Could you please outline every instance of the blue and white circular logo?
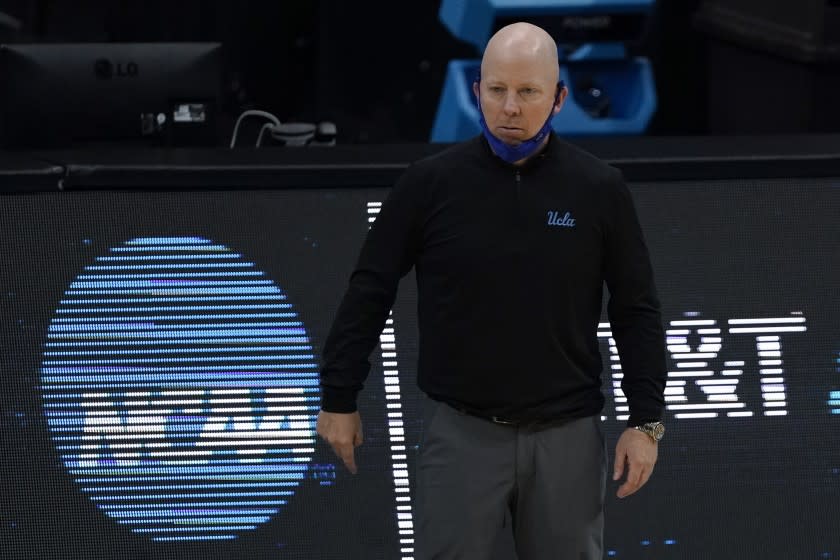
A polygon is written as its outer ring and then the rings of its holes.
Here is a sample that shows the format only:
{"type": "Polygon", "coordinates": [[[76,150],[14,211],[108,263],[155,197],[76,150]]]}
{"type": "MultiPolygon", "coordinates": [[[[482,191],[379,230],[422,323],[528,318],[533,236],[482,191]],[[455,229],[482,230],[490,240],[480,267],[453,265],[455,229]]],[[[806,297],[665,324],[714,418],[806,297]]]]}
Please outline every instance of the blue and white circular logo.
{"type": "Polygon", "coordinates": [[[48,331],[41,376],[46,419],[63,463],[90,499],[113,520],[157,541],[189,541],[230,539],[267,521],[281,510],[308,472],[315,445],[315,420],[320,405],[316,362],[306,329],[282,289],[238,253],[200,237],[134,238],[97,259],[68,288],[48,331]]]}

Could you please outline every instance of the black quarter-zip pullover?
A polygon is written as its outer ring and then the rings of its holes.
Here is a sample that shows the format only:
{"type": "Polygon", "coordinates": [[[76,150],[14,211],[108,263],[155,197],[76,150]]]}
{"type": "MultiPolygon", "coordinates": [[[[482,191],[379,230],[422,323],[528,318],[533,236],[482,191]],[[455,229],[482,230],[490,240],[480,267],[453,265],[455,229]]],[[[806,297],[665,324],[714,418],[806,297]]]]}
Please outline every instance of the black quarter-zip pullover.
{"type": "Polygon", "coordinates": [[[418,384],[431,397],[478,413],[524,421],[552,421],[598,414],[605,404],[601,384],[602,363],[597,336],[605,282],[611,295],[606,309],[621,359],[623,377],[621,385],[630,405],[629,426],[660,419],[664,407],[665,341],[650,259],[630,193],[618,170],[553,135],[543,152],[521,166],[511,165],[496,157],[481,135],[412,164],[392,188],[367,236],[321,355],[322,410],[351,413],[370,368],[369,359],[393,304],[400,278],[415,267],[418,292],[419,349],[418,384]]]}

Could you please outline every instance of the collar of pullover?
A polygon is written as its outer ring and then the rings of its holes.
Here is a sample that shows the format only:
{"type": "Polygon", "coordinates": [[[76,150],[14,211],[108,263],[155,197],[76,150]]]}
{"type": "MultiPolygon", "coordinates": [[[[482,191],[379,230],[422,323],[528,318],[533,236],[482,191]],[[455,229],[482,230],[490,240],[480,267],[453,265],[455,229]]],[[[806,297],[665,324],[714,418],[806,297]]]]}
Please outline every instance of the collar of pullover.
{"type": "Polygon", "coordinates": [[[554,131],[549,134],[549,138],[544,148],[521,165],[506,162],[495,154],[486,139],[481,135],[477,136],[477,141],[481,144],[481,148],[485,155],[493,161],[498,166],[511,172],[527,173],[539,167],[544,161],[552,156],[553,149],[556,144],[554,131]]]}

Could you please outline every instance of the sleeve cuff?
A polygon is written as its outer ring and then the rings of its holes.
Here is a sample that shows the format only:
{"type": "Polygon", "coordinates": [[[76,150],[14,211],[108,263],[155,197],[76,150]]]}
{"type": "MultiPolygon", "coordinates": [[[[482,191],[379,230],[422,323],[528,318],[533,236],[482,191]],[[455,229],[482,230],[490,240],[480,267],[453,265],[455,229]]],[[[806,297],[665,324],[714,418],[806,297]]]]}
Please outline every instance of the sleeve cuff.
{"type": "Polygon", "coordinates": [[[321,409],[326,412],[339,413],[351,413],[357,411],[357,396],[359,391],[357,389],[328,386],[322,386],[321,409]]]}
{"type": "Polygon", "coordinates": [[[661,422],[661,417],[648,414],[643,414],[637,415],[631,414],[627,422],[627,427],[634,427],[639,426],[646,423],[657,422],[661,422]]]}

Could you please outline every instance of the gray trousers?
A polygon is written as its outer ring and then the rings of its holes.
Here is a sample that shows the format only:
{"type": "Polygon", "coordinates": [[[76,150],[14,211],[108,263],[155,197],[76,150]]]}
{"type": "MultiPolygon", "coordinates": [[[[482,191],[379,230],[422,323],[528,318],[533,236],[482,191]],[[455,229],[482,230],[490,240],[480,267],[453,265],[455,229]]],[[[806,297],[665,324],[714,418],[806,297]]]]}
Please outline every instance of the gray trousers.
{"type": "Polygon", "coordinates": [[[416,472],[415,560],[489,560],[494,557],[494,545],[509,518],[518,560],[601,560],[602,552],[607,455],[599,418],[595,416],[575,420],[563,425],[538,431],[495,423],[469,415],[424,397],[424,425],[416,472]]]}

